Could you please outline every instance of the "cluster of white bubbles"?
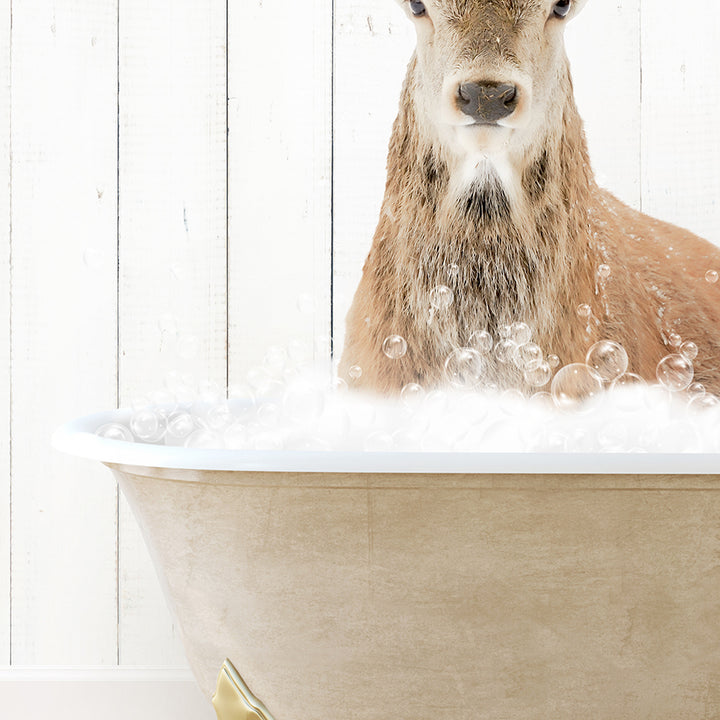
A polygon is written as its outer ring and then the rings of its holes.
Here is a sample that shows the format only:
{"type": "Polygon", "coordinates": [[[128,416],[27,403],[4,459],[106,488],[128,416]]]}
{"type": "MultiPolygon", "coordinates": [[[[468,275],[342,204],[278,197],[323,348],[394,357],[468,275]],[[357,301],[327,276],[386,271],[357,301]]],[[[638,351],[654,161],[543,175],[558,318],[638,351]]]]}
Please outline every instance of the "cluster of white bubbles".
{"type": "MultiPolygon", "coordinates": [[[[519,321],[500,329],[496,337],[481,329],[469,338],[468,346],[456,348],[448,355],[443,369],[446,382],[424,387],[417,383],[406,384],[397,398],[380,397],[349,388],[346,381],[293,360],[287,348],[270,347],[262,364],[249,370],[243,383],[227,389],[209,381],[198,384],[191,376],[171,372],[162,389],[133,403],[124,416],[127,421],[107,423],[96,431],[102,437],[115,440],[213,449],[317,451],[327,450],[501,452],[679,452],[718,451],[720,401],[694,380],[693,362],[698,354],[698,346],[671,333],[667,341],[673,351],[659,361],[654,384],[628,371],[628,356],[623,346],[609,339],[592,344],[583,363],[560,364],[560,359],[535,345],[529,325],[519,321]],[[522,380],[520,389],[496,389],[487,378],[492,364],[513,364],[522,380]]],[[[379,349],[389,362],[403,362],[409,345],[401,335],[390,335],[379,349]]],[[[348,383],[360,385],[364,369],[356,364],[349,369],[348,383]]],[[[452,296],[441,290],[433,296],[439,311],[452,301],[452,296]]]]}

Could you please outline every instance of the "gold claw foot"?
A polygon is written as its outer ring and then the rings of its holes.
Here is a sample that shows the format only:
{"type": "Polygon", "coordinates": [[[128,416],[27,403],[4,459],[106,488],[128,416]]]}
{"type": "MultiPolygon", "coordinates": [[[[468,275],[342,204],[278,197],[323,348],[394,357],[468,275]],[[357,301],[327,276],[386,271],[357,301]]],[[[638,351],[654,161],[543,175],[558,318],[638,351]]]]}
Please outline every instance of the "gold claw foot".
{"type": "Polygon", "coordinates": [[[273,720],[272,716],[261,702],[255,698],[230,661],[226,659],[219,674],[216,691],[213,697],[212,702],[219,720],[273,720]]]}

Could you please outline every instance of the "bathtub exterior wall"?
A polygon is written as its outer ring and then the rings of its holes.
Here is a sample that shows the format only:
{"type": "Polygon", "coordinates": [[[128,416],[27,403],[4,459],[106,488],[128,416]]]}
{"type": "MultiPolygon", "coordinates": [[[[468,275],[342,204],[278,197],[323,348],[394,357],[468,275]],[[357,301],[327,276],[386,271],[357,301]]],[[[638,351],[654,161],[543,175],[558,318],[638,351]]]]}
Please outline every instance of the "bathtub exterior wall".
{"type": "Polygon", "coordinates": [[[229,657],[249,687],[277,720],[342,718],[359,720],[432,718],[445,711],[458,720],[575,718],[676,720],[720,716],[720,491],[718,477],[393,475],[191,472],[114,467],[159,565],[182,633],[188,657],[204,693],[210,698],[223,661],[229,657]]]}

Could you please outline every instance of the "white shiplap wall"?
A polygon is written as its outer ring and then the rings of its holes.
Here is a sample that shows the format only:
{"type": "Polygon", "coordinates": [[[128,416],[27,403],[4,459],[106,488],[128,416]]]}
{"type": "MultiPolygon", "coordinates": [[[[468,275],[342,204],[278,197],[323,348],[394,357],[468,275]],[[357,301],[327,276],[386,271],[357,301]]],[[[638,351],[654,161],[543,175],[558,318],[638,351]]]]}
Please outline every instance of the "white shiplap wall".
{"type": "MultiPolygon", "coordinates": [[[[269,344],[296,340],[317,358],[327,352],[332,313],[335,349],[341,349],[344,319],[372,237],[384,186],[387,143],[406,63],[414,45],[413,28],[392,0],[315,0],[302,4],[263,0],[192,2],[188,0],[0,0],[0,573],[0,665],[153,665],[178,668],[186,663],[135,523],[105,469],[50,452],[47,439],[54,427],[72,416],[125,403],[160,386],[168,369],[179,369],[223,384],[239,382],[269,344]]],[[[593,0],[567,30],[577,96],[586,123],[593,162],[604,183],[629,203],[719,240],[720,145],[714,136],[720,102],[717,50],[720,7],[706,6],[702,23],[669,0],[593,0]]]]}

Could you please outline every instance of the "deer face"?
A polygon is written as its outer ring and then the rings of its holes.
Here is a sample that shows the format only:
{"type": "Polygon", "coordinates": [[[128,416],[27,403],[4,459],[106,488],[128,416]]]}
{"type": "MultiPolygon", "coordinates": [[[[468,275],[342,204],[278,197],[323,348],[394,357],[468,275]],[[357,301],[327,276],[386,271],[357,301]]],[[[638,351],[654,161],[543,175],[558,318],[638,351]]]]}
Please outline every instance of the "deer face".
{"type": "Polygon", "coordinates": [[[490,164],[507,186],[515,166],[554,129],[561,130],[564,101],[571,89],[563,41],[563,31],[567,21],[579,11],[585,0],[400,0],[407,14],[415,25],[418,39],[413,88],[417,119],[423,133],[440,146],[454,165],[462,168],[467,180],[472,181],[482,167],[490,164]]]}

